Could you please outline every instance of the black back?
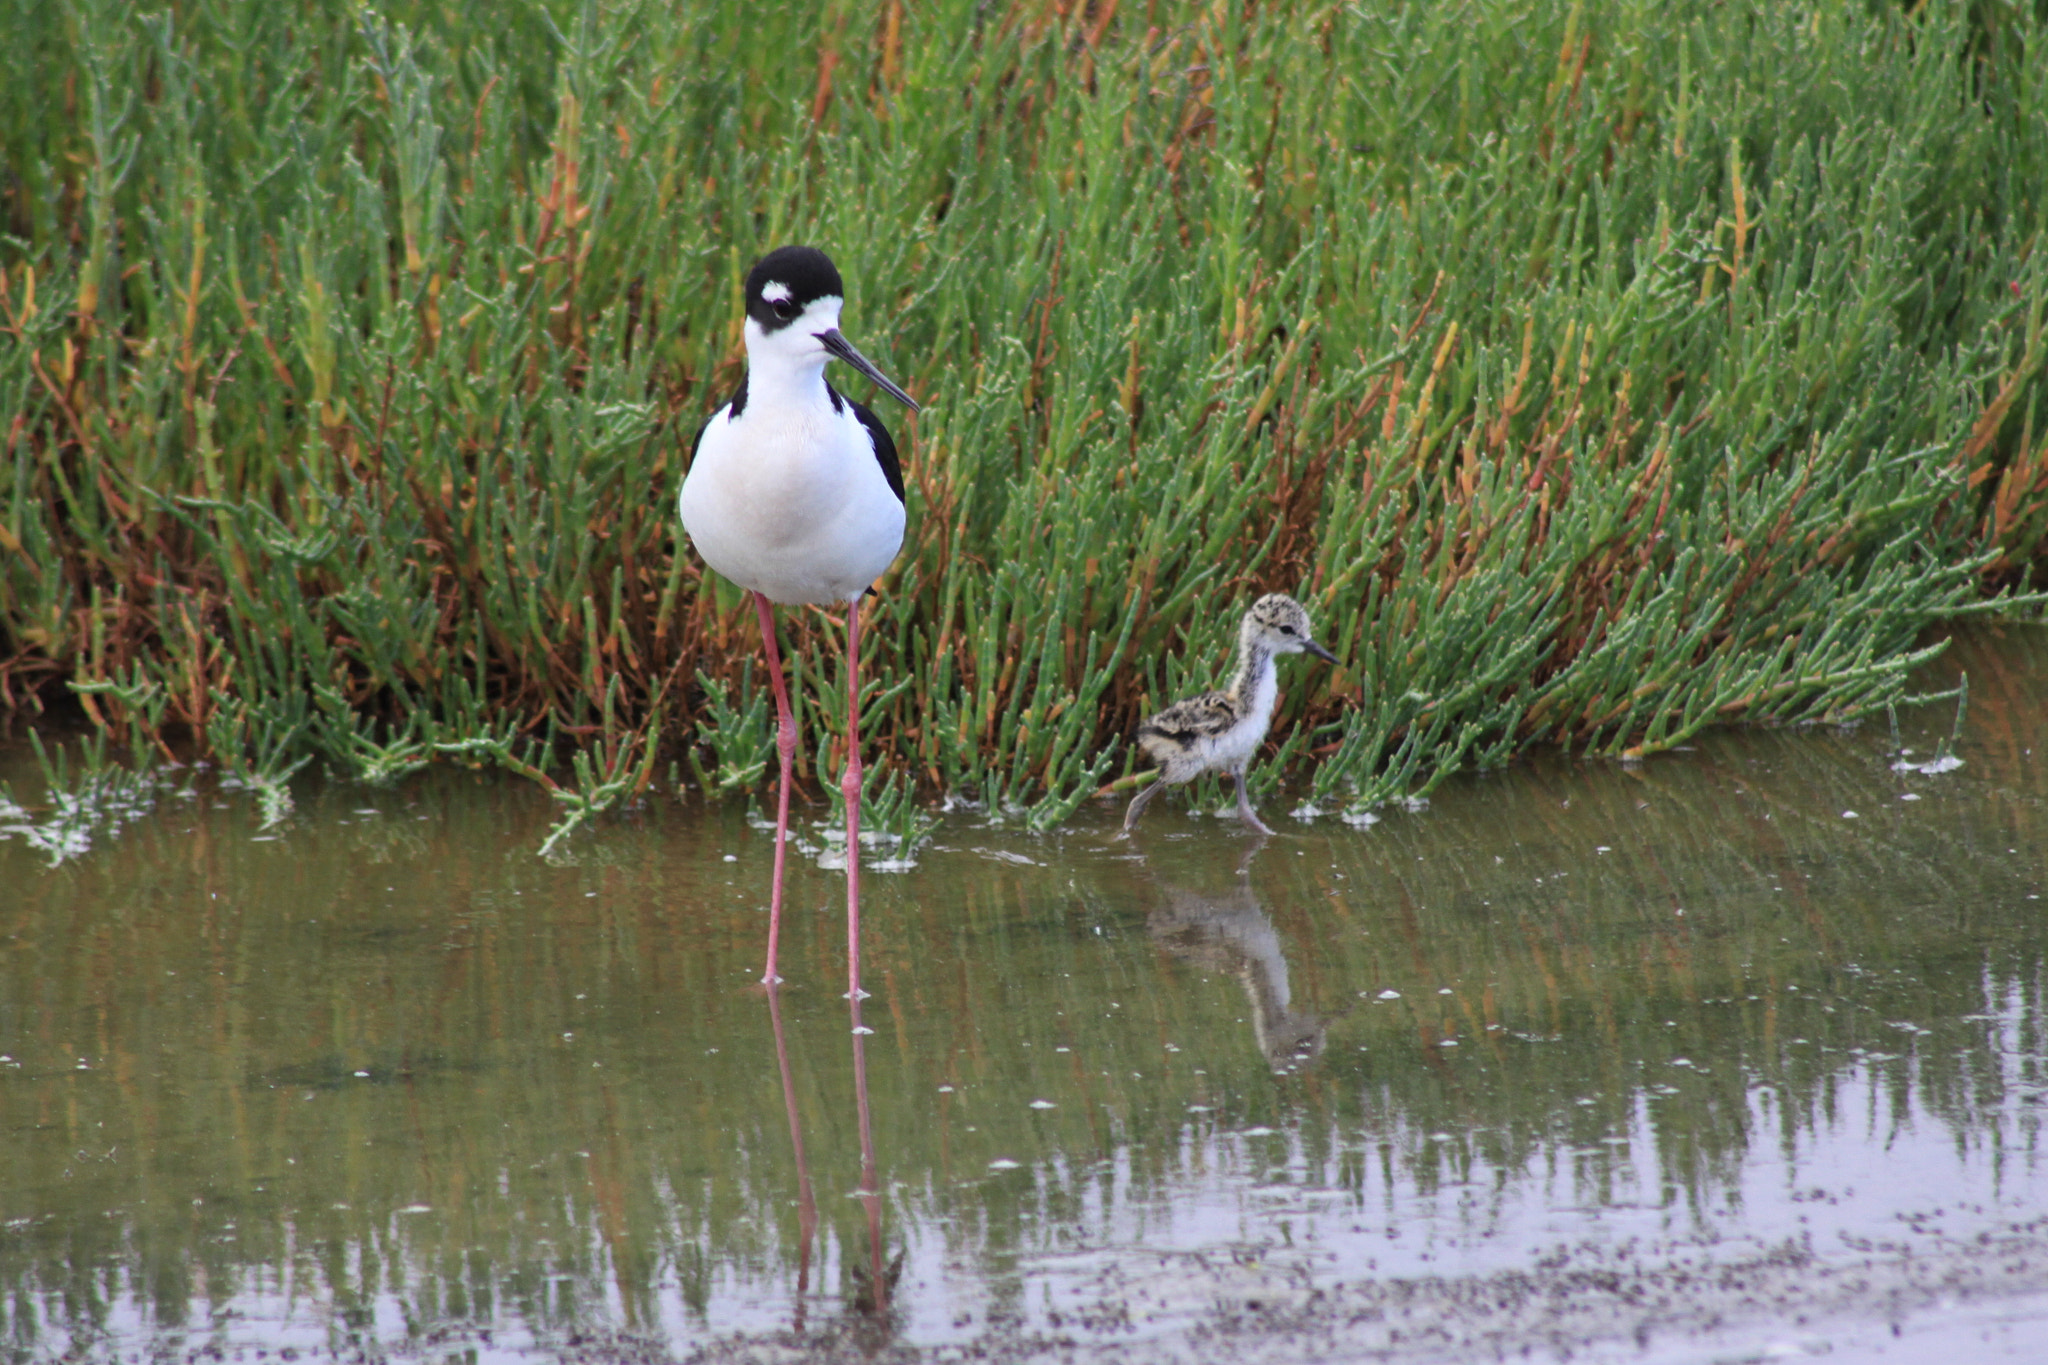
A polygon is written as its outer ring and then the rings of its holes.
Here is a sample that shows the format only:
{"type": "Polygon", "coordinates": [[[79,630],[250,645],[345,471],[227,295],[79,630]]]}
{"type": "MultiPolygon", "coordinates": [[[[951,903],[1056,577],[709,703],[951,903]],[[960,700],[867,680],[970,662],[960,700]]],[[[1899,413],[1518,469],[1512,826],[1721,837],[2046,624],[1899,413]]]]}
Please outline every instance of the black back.
{"type": "MultiPolygon", "coordinates": [[[[728,416],[728,420],[737,419],[745,409],[748,396],[747,376],[743,374],[738,390],[727,406],[730,410],[728,416]]],[[[692,446],[691,459],[692,466],[701,445],[705,434],[708,430],[711,422],[717,420],[719,412],[715,411],[700,427],[692,446]]]]}
{"type": "Polygon", "coordinates": [[[890,488],[900,503],[905,502],[905,491],[897,449],[889,432],[869,408],[849,398],[844,400],[852,409],[854,414],[871,438],[875,455],[890,488]]]}

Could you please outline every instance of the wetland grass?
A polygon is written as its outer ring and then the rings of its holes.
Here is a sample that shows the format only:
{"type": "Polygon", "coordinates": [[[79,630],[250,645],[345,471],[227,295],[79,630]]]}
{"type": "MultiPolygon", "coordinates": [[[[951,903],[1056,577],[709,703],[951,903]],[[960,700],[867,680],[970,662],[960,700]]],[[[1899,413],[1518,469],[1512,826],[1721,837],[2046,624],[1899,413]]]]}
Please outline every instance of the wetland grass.
{"type": "MultiPolygon", "coordinates": [[[[1318,809],[1361,809],[1538,744],[1649,754],[1717,723],[1855,718],[1900,699],[1928,627],[2039,580],[2048,528],[2040,187],[2048,181],[2048,32],[2035,6],[1849,6],[1815,10],[1598,2],[1184,9],[1028,4],[848,7],[394,4],[377,11],[233,0],[152,14],[81,0],[0,17],[0,702],[31,716],[67,697],[135,755],[206,756],[269,792],[308,760],[375,782],[442,760],[501,765],[555,791],[571,827],[683,770],[712,790],[759,787],[772,740],[746,603],[679,549],[673,498],[698,423],[728,397],[743,367],[737,301],[745,264],[778,241],[825,243],[845,270],[872,354],[926,406],[904,429],[909,538],[866,622],[865,730],[896,745],[870,767],[870,823],[913,829],[917,794],[951,793],[1051,825],[1125,767],[1135,720],[1205,682],[1238,606],[1274,589],[1299,595],[1348,667],[1288,691],[1254,790],[1294,772],[1318,809]]],[[[800,661],[791,680],[806,783],[843,761],[842,678],[800,661]]],[[[815,617],[790,621],[792,661],[828,658],[815,617]]]]}

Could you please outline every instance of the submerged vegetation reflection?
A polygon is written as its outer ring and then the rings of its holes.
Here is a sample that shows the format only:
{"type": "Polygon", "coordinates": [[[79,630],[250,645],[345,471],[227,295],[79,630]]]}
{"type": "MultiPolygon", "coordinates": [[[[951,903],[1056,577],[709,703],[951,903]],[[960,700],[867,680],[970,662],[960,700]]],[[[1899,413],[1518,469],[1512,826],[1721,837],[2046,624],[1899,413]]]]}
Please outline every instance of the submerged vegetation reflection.
{"type": "Polygon", "coordinates": [[[1823,1134],[1845,1132],[1876,1149],[1929,1132],[1959,1199],[2036,1196],[2048,1044],[2044,1029],[2042,634],[1967,635],[1951,653],[1973,678],[1957,770],[1912,767],[1948,733],[1949,712],[1904,719],[1902,755],[1876,730],[1715,734],[1689,753],[1632,767],[1547,761],[1452,785],[1427,812],[1252,841],[1226,820],[1162,810],[1130,841],[1113,838],[1114,809],[1050,836],[947,824],[915,872],[874,884],[866,1001],[846,1002],[831,873],[794,873],[783,990],[754,990],[765,837],[734,810],[657,808],[552,864],[529,853],[551,813],[525,793],[457,774],[394,792],[341,784],[307,789],[283,824],[266,826],[256,802],[195,787],[87,858],[48,871],[20,842],[0,846],[0,1094],[0,1339],[12,1360],[161,1343],[459,1344],[485,1332],[509,1350],[599,1333],[681,1340],[720,1331],[876,1332],[923,1340],[1039,1312],[1026,1286],[1065,1256],[1275,1240],[1373,1234],[1380,1274],[1404,1267],[1402,1232],[1456,1248],[1496,1234],[1504,1256],[1535,1246],[1515,1210],[1532,1199],[1572,1227],[1630,1210],[1687,1235],[1796,1236],[1797,1220],[1744,1174],[1768,1166],[1785,1190],[1827,1181],[1800,1168],[1823,1134]]]}

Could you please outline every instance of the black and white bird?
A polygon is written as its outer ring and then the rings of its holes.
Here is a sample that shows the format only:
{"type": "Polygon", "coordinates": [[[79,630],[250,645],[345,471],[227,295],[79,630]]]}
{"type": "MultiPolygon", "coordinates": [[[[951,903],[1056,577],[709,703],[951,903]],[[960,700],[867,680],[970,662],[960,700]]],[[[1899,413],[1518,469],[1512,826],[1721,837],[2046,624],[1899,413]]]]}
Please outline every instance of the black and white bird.
{"type": "Polygon", "coordinates": [[[690,541],[708,566],[752,594],[761,626],[777,708],[780,781],[765,984],[775,985],[795,732],[776,641],[772,604],[842,605],[847,609],[848,755],[841,786],[845,797],[850,993],[859,998],[859,815],[862,772],[858,728],[859,610],[862,598],[899,553],[905,529],[904,486],[895,442],[873,411],[836,391],[824,378],[828,360],[841,359],[914,412],[918,403],[857,351],[838,329],[845,293],[840,274],[824,252],[808,246],[783,246],[758,260],[746,278],[744,335],[749,367],[736,395],[702,428],[677,504],[690,541]]]}
{"type": "Polygon", "coordinates": [[[1139,792],[1126,811],[1124,831],[1132,830],[1146,805],[1164,787],[1184,784],[1209,771],[1221,772],[1234,778],[1239,817],[1258,833],[1272,833],[1249,805],[1244,780],[1246,765],[1266,735],[1277,698],[1276,655],[1306,652],[1333,664],[1337,658],[1312,638],[1308,614],[1301,604],[1285,594],[1269,594],[1255,601],[1241,620],[1236,674],[1226,688],[1179,701],[1139,724],[1137,746],[1158,767],[1159,779],[1139,792]]]}

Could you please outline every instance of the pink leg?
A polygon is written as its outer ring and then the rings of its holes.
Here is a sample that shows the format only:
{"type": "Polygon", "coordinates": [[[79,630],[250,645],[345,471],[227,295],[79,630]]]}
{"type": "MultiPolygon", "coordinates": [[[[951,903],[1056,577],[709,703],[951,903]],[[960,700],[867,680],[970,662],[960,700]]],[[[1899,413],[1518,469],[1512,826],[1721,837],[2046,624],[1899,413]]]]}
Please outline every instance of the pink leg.
{"type": "Polygon", "coordinates": [[[847,738],[848,748],[846,764],[841,784],[846,806],[847,908],[849,955],[849,998],[857,1001],[864,997],[860,985],[859,952],[859,816],[862,787],[862,769],[859,734],[860,689],[858,664],[860,599],[857,595],[849,604],[847,626],[849,712],[847,738]]]}
{"type": "Polygon", "coordinates": [[[780,762],[776,840],[774,849],[771,900],[771,920],[763,982],[771,988],[781,980],[776,971],[780,914],[783,898],[785,856],[796,734],[782,671],[771,604],[760,592],[753,594],[761,626],[778,717],[777,744],[780,762]]]}

